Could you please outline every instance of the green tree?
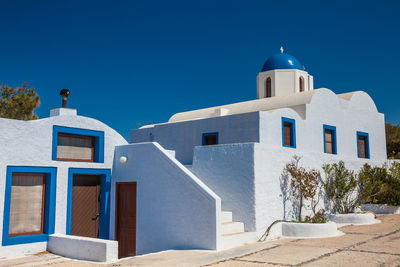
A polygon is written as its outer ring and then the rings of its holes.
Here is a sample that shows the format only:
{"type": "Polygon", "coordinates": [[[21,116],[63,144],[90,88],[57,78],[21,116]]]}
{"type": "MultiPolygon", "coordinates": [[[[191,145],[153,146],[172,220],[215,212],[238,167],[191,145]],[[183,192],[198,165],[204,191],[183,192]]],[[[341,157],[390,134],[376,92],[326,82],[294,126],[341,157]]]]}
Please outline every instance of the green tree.
{"type": "Polygon", "coordinates": [[[388,158],[395,159],[400,159],[400,126],[393,125],[389,123],[385,124],[386,133],[387,153],[388,158]]]}
{"type": "Polygon", "coordinates": [[[39,118],[35,113],[34,115],[34,110],[39,106],[40,102],[39,97],[36,92],[34,88],[29,88],[28,83],[24,83],[23,85],[17,88],[12,88],[5,84],[0,87],[0,117],[13,119],[24,120],[33,120],[39,118]]]}

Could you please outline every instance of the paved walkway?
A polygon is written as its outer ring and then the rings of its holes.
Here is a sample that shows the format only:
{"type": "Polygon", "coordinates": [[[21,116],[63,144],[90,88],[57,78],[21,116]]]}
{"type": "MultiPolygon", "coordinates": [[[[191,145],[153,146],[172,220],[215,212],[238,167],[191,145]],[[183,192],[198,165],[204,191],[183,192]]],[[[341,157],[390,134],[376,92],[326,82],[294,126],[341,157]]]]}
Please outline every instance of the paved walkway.
{"type": "Polygon", "coordinates": [[[366,226],[347,226],[339,229],[347,234],[339,237],[318,239],[291,239],[287,238],[278,240],[252,244],[221,252],[201,251],[169,251],[124,259],[110,265],[102,264],[97,264],[81,261],[72,260],[48,253],[16,259],[0,260],[0,266],[72,266],[76,267],[85,266],[209,266],[214,267],[227,266],[231,267],[240,266],[355,266],[400,266],[400,215],[386,215],[378,217],[383,223],[366,226]]]}

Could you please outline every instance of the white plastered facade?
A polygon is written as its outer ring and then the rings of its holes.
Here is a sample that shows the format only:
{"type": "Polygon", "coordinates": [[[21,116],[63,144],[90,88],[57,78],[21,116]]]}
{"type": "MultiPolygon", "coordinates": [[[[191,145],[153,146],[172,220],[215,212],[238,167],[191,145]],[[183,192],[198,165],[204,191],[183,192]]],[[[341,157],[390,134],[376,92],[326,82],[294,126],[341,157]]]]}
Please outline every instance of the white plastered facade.
{"type": "Polygon", "coordinates": [[[12,166],[39,167],[57,167],[56,188],[55,219],[54,232],[58,234],[66,234],[68,176],[69,168],[96,169],[107,169],[111,170],[113,161],[115,146],[120,145],[127,144],[126,140],[118,133],[114,130],[100,121],[90,118],[82,116],[78,116],[76,110],[70,109],[56,109],[51,111],[51,117],[29,121],[24,121],[0,118],[0,145],[1,149],[0,158],[0,202],[0,257],[14,257],[47,250],[47,242],[27,243],[12,245],[2,245],[3,229],[4,224],[3,220],[5,196],[5,188],[7,167],[12,166]],[[104,162],[100,163],[61,161],[52,160],[52,145],[53,125],[104,132],[104,162]]]}
{"type": "MultiPolygon", "coordinates": [[[[137,194],[136,254],[142,254],[171,249],[208,249],[217,250],[221,248],[221,211],[232,211],[233,221],[244,222],[244,230],[261,234],[273,220],[292,218],[296,211],[288,196],[288,190],[282,182],[284,166],[296,155],[302,157],[300,165],[321,170],[321,165],[343,160],[348,168],[358,170],[365,162],[375,166],[386,161],[386,145],[383,113],[379,113],[373,101],[367,93],[361,91],[338,95],[326,88],[314,89],[312,76],[300,69],[277,69],[259,73],[257,77],[257,99],[249,101],[174,114],[166,123],[150,125],[131,131],[130,145],[116,132],[98,121],[77,115],[74,111],[63,109],[53,110],[50,118],[27,122],[14,120],[0,119],[1,129],[6,129],[0,133],[0,143],[5,153],[0,154],[0,189],[4,193],[6,168],[11,165],[57,167],[57,181],[55,234],[66,234],[67,180],[69,168],[112,168],[110,199],[110,240],[115,238],[115,228],[116,182],[137,182],[137,194]],[[53,125],[104,131],[105,137],[104,163],[63,162],[52,160],[52,129],[53,125]],[[295,147],[283,147],[282,142],[282,117],[295,121],[295,147]],[[336,154],[324,153],[324,125],[336,127],[336,154]],[[369,149],[369,159],[358,158],[357,145],[357,132],[368,133],[369,149]],[[217,145],[204,146],[204,135],[212,133],[217,135],[217,145]],[[265,81],[271,77],[272,97],[265,98],[265,81]],[[300,92],[300,77],[304,83],[304,91],[300,92]]],[[[1,253],[10,255],[15,252],[30,253],[45,250],[46,242],[0,247],[1,253]]],[[[0,233],[2,233],[4,197],[0,201],[0,233]]]]}
{"type": "Polygon", "coordinates": [[[233,211],[233,220],[244,222],[245,230],[261,233],[275,220],[292,218],[296,212],[292,202],[287,199],[287,190],[282,189],[282,177],[285,165],[296,155],[301,157],[301,165],[307,168],[313,168],[322,171],[322,165],[343,160],[348,168],[358,171],[363,164],[379,165],[387,161],[386,152],[385,127],[384,115],[378,112],[374,102],[367,93],[360,91],[337,95],[328,88],[314,89],[312,76],[301,70],[274,70],[260,73],[257,78],[258,99],[249,101],[179,113],[172,116],[167,123],[145,126],[139,129],[131,131],[131,143],[138,143],[146,141],[159,142],[161,146],[175,151],[178,160],[185,164],[189,164],[192,172],[220,197],[222,210],[233,211]],[[282,146],[282,118],[295,120],[295,148],[282,146]],[[336,127],[336,154],[328,154],[324,152],[324,125],[336,127]],[[358,158],[357,132],[369,133],[369,159],[358,158]],[[202,135],[208,133],[218,133],[218,144],[213,146],[202,146],[202,135]],[[265,80],[268,76],[272,78],[272,97],[265,98],[265,80]],[[299,92],[299,75],[306,81],[304,92],[299,92]]]}

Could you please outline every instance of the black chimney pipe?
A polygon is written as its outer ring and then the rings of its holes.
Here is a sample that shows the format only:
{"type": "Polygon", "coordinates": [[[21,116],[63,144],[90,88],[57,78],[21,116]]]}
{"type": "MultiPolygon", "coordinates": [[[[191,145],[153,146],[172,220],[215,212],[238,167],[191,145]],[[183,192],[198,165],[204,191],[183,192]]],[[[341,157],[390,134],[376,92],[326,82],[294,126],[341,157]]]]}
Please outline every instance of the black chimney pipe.
{"type": "Polygon", "coordinates": [[[67,89],[63,89],[60,92],[61,97],[62,95],[62,108],[67,108],[67,99],[70,94],[70,91],[67,89]]]}

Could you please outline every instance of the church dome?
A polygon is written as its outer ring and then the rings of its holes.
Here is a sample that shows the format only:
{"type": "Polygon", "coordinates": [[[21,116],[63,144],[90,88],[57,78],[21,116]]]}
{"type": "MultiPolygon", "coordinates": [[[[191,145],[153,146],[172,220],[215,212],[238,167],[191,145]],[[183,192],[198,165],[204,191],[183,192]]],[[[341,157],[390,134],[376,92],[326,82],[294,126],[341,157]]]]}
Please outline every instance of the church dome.
{"type": "Polygon", "coordinates": [[[264,64],[261,72],[273,70],[278,69],[294,69],[303,70],[301,63],[294,57],[288,54],[284,53],[279,53],[270,57],[264,64]]]}

